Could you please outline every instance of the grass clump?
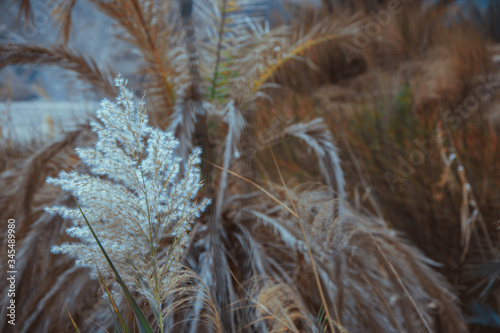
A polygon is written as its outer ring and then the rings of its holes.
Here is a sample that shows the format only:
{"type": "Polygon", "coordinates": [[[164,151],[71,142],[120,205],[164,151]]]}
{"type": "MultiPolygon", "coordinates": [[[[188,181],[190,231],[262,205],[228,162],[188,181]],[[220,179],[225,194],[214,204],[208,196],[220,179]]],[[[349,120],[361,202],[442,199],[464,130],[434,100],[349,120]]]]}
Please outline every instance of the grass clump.
{"type": "MultiPolygon", "coordinates": [[[[83,331],[94,331],[96,323],[108,330],[140,326],[118,288],[108,278],[117,278],[87,229],[78,210],[70,208],[74,200],[66,191],[73,192],[102,246],[152,325],[159,331],[186,332],[277,332],[463,332],[467,330],[451,285],[436,271],[438,266],[391,226],[420,228],[407,218],[396,221],[390,213],[409,207],[388,207],[377,173],[398,161],[397,153],[410,149],[412,140],[426,137],[426,129],[436,127],[437,115],[419,123],[413,105],[429,105],[427,97],[415,94],[413,80],[399,84],[386,109],[378,109],[370,100],[347,117],[321,110],[307,110],[303,97],[297,93],[290,109],[278,125],[263,106],[270,102],[278,110],[280,100],[289,90],[306,94],[323,84],[369,77],[373,64],[395,71],[376,50],[388,37],[386,30],[361,52],[357,67],[340,75],[319,72],[340,68],[345,61],[338,44],[356,38],[367,18],[366,13],[343,17],[337,13],[313,16],[297,25],[272,25],[258,17],[262,2],[192,1],[92,0],[92,4],[115,22],[127,43],[142,55],[137,67],[147,89],[147,112],[141,102],[136,110],[134,98],[118,78],[119,97],[116,104],[104,101],[95,121],[43,147],[28,158],[19,158],[19,168],[5,174],[1,184],[16,184],[0,197],[1,214],[19,216],[19,255],[29,259],[19,263],[22,302],[27,314],[21,330],[65,330],[75,324],[83,331]],[[335,141],[343,132],[361,163],[354,167],[335,141]],[[364,172],[368,173],[363,185],[373,184],[375,191],[356,196],[354,170],[364,172]],[[98,280],[88,280],[88,271],[66,256],[48,254],[50,249],[75,256],[98,280]],[[370,195],[374,214],[362,209],[361,201],[370,195]],[[277,153],[278,172],[272,163],[270,147],[277,153]],[[302,184],[305,180],[321,181],[328,185],[302,184]],[[74,222],[66,235],[67,225],[61,216],[74,222]],[[35,286],[32,276],[39,276],[41,287],[35,286]],[[119,311],[104,311],[110,304],[119,311]],[[54,296],[60,289],[63,301],[54,296]],[[208,207],[202,197],[213,200],[208,207]],[[103,289],[110,303],[102,300],[103,289]]],[[[104,95],[115,95],[109,77],[115,70],[105,70],[89,57],[69,52],[72,3],[58,8],[64,32],[61,44],[50,46],[6,44],[0,48],[0,67],[27,62],[56,65],[75,72],[104,95]]],[[[409,38],[389,51],[406,60],[415,52],[428,52],[428,45],[409,38]]],[[[461,78],[474,72],[475,57],[463,56],[470,64],[456,75],[461,78]]],[[[388,30],[417,35],[395,21],[388,30]]],[[[415,27],[433,16],[422,14],[415,27]]],[[[415,196],[414,207],[419,207],[420,196],[415,196]]],[[[349,95],[363,95],[362,88],[349,95]]],[[[374,88],[366,79],[364,87],[374,88]]]]}

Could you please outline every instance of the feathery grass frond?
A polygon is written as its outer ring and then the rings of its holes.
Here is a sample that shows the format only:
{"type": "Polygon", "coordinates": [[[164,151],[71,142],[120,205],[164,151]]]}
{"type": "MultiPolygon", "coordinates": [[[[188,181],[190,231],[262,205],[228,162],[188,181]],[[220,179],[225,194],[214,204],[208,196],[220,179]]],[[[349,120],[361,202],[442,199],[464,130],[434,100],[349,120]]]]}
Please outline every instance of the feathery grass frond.
{"type": "Polygon", "coordinates": [[[250,286],[248,292],[250,296],[249,302],[259,310],[261,320],[266,321],[269,332],[281,332],[286,331],[297,332],[318,332],[315,321],[295,291],[288,285],[269,279],[262,278],[249,281],[250,286]]]}
{"type": "MultiPolygon", "coordinates": [[[[228,170],[232,161],[239,158],[239,154],[237,145],[240,140],[240,137],[246,124],[241,111],[234,101],[230,101],[226,107],[226,115],[224,120],[228,126],[228,133],[226,134],[222,168],[228,170]]],[[[227,173],[223,171],[219,185],[219,190],[217,198],[216,211],[217,216],[221,214],[225,201],[226,194],[228,187],[227,173]]]]}
{"type": "Polygon", "coordinates": [[[114,75],[110,69],[101,69],[92,58],[88,56],[84,56],[76,51],[64,45],[55,45],[48,47],[32,45],[14,44],[2,44],[0,47],[0,69],[10,65],[33,63],[45,65],[55,65],[75,73],[79,79],[90,84],[93,89],[108,96],[115,95],[115,90],[112,84],[112,79],[114,75]]]}
{"type": "Polygon", "coordinates": [[[346,202],[345,181],[343,172],[338,155],[338,151],[334,144],[332,135],[322,118],[317,118],[307,123],[301,123],[293,124],[285,129],[285,133],[289,135],[294,136],[302,140],[318,155],[320,170],[325,178],[327,185],[333,188],[336,186],[339,200],[339,214],[343,214],[343,208],[346,202]]]}
{"type": "Polygon", "coordinates": [[[439,128],[438,144],[441,150],[441,157],[447,169],[451,171],[453,162],[456,161],[456,169],[460,183],[461,183],[462,199],[460,206],[460,246],[462,247],[461,260],[463,262],[469,250],[472,233],[476,232],[475,227],[476,221],[481,229],[483,239],[488,251],[493,251],[493,245],[481,213],[478,208],[477,200],[474,193],[464,167],[453,140],[449,140],[451,147],[451,153],[449,158],[447,154],[448,150],[444,145],[444,137],[453,138],[448,124],[443,121],[444,131],[439,128]]]}
{"type": "MultiPolygon", "coordinates": [[[[154,333],[143,313],[119,274],[100,241],[86,217],[80,206],[77,201],[77,206],[93,238],[97,244],[101,253],[104,257],[106,261],[113,273],[113,276],[118,285],[120,286],[127,299],[127,300],[132,308],[140,331],[146,333],[154,333]]],[[[126,326],[121,315],[117,309],[116,305],[112,306],[115,310],[125,331],[128,332],[129,330],[126,326]]],[[[163,326],[161,320],[158,316],[154,316],[161,330],[163,326]]],[[[97,266],[96,269],[101,280],[102,280],[102,276],[97,266]]],[[[154,311],[156,305],[152,302],[153,314],[156,315],[154,311]]],[[[113,303],[115,302],[111,300],[113,303]]]]}
{"type": "MultiPolygon", "coordinates": [[[[363,35],[361,16],[329,14],[298,18],[277,27],[268,10],[271,2],[244,0],[87,0],[119,26],[116,34],[142,55],[137,73],[147,89],[148,111],[136,105],[131,93],[123,88],[117,103],[104,102],[91,136],[84,129],[44,148],[22,151],[0,178],[0,217],[19,218],[19,302],[27,314],[19,313],[25,332],[41,330],[64,331],[70,330],[69,312],[82,331],[95,331],[95,321],[105,330],[133,325],[133,314],[118,292],[108,267],[93,244],[77,210],[64,208],[73,203],[69,194],[39,180],[65,171],[51,181],[75,192],[84,211],[131,292],[140,297],[148,321],[158,323],[158,330],[196,333],[208,331],[244,333],[278,331],[307,332],[424,332],[462,333],[466,331],[455,294],[444,278],[432,269],[436,265],[387,224],[416,226],[412,230],[426,229],[417,215],[411,220],[407,210],[386,222],[381,218],[400,209],[387,209],[387,202],[380,200],[379,218],[351,211],[347,201],[352,192],[345,183],[344,172],[354,178],[348,159],[341,164],[334,137],[323,120],[308,118],[320,108],[301,110],[303,95],[294,95],[293,113],[278,126],[269,126],[275,137],[265,143],[259,142],[259,114],[267,111],[260,102],[261,96],[273,102],[289,91],[268,89],[285,86],[296,89],[295,80],[312,90],[326,78],[339,81],[346,62],[338,44],[363,35]],[[253,172],[254,147],[264,148],[278,141],[297,160],[290,163],[294,182],[301,182],[317,165],[299,165],[310,160],[297,148],[306,146],[317,154],[319,168],[328,186],[306,184],[289,191],[287,184],[277,185],[253,172]],[[94,257],[105,280],[100,281],[124,319],[103,311],[108,305],[98,293],[98,281],[88,279],[88,267],[95,278],[94,257]],[[41,207],[57,205],[53,209],[73,221],[68,234],[62,216],[45,213],[41,207]],[[78,266],[66,256],[42,254],[39,248],[67,252],[77,257],[78,266]],[[68,312],[53,298],[56,289],[64,287],[68,312]],[[210,196],[215,202],[205,212],[196,198],[210,196]],[[170,135],[150,128],[146,123],[146,111],[155,126],[169,129],[170,135]],[[239,180],[258,188],[263,194],[248,193],[239,180]],[[192,146],[202,146],[201,160],[197,148],[192,156],[192,146]],[[73,153],[74,146],[97,147],[78,149],[78,156],[73,153]],[[250,292],[243,286],[258,281],[250,292]],[[184,212],[193,218],[179,221],[184,212]],[[206,183],[199,194],[202,175],[206,183]],[[33,283],[33,276],[39,277],[40,285],[33,283]]],[[[380,151],[386,137],[376,131],[402,122],[394,121],[370,124],[364,114],[345,131],[367,141],[352,145],[367,173],[373,171],[373,166],[394,167],[381,161],[386,152],[380,151]]],[[[78,53],[69,49],[37,51],[32,55],[17,44],[12,52],[5,50],[4,65],[29,62],[67,63],[66,70],[89,72],[100,70],[89,58],[81,57],[90,70],[78,65],[78,53]],[[16,49],[23,56],[27,61],[16,60],[16,49]]],[[[395,47],[408,48],[404,27],[425,29],[424,38],[432,36],[426,26],[410,27],[412,11],[406,10],[395,21],[408,20],[398,28],[389,23],[363,52],[364,70],[387,66],[387,55],[378,55],[390,33],[396,35],[395,47]]],[[[59,0],[60,35],[66,42],[71,33],[71,11],[77,0],[59,0]]],[[[362,77],[346,83],[355,104],[365,96],[357,88],[359,84],[372,94],[381,77],[373,70],[373,83],[362,77]]],[[[481,293],[490,291],[497,264],[484,267],[484,275],[476,276],[481,293]]],[[[472,58],[458,73],[475,73],[477,56],[472,51],[456,63],[472,58]]],[[[374,182],[373,194],[383,198],[386,183],[374,182]]],[[[416,198],[409,192],[415,207],[430,206],[428,198],[416,198]]],[[[408,142],[396,140],[391,152],[400,152],[408,142]]],[[[487,190],[477,201],[478,207],[492,192],[487,190]]],[[[412,114],[411,100],[403,113],[405,117],[412,114]]],[[[392,139],[405,136],[400,125],[392,139]]],[[[427,46],[440,40],[426,41],[411,38],[427,46]]],[[[431,208],[440,217],[449,212],[431,208]]],[[[106,91],[103,83],[96,88],[106,91]]],[[[428,56],[418,52],[418,59],[428,56]]]]}
{"type": "Polygon", "coordinates": [[[253,215],[258,218],[258,221],[267,226],[271,229],[274,234],[279,235],[279,237],[283,242],[289,249],[294,250],[304,247],[303,241],[296,236],[286,227],[280,222],[265,214],[252,209],[244,209],[244,211],[253,215]]]}
{"type": "MultiPolygon", "coordinates": [[[[362,331],[366,329],[375,329],[373,325],[386,332],[398,332],[402,329],[417,332],[428,330],[435,332],[438,328],[431,325],[432,321],[431,316],[432,307],[439,306],[442,319],[441,328],[446,327],[452,332],[466,330],[462,322],[456,320],[461,313],[453,303],[456,298],[438,273],[432,271],[428,265],[433,263],[416,249],[409,245],[395,232],[386,227],[384,221],[350,212],[337,217],[327,214],[312,208],[308,215],[313,216],[311,228],[318,230],[312,233],[313,237],[321,241],[325,240],[332,252],[332,257],[326,257],[319,264],[321,271],[326,268],[325,274],[320,274],[326,286],[331,280],[335,289],[328,288],[340,302],[335,305],[342,324],[350,331],[362,331]],[[353,318],[360,308],[365,310],[364,318],[353,318]],[[366,289],[376,288],[381,293],[369,293],[366,289]],[[355,309],[351,308],[351,304],[357,304],[355,309]],[[384,318],[378,316],[384,312],[384,318]]],[[[334,211],[330,207],[332,196],[325,196],[323,209],[334,211]]],[[[304,198],[308,202],[309,192],[303,192],[304,198]]]]}
{"type": "Polygon", "coordinates": [[[65,309],[72,323],[74,328],[77,333],[80,333],[80,331],[78,327],[70,313],[65,304],[64,305],[65,309]]]}
{"type": "Polygon", "coordinates": [[[70,36],[72,29],[72,18],[73,10],[76,4],[76,0],[61,0],[57,6],[53,10],[54,20],[60,24],[59,39],[66,45],[68,44],[70,36]]]}

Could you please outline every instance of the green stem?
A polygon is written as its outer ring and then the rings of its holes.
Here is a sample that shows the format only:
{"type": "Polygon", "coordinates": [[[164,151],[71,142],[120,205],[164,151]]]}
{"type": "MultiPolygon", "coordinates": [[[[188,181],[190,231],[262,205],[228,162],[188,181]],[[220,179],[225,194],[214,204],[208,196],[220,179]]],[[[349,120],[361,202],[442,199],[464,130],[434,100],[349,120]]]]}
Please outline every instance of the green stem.
{"type": "Polygon", "coordinates": [[[226,10],[227,0],[224,0],[222,4],[221,17],[218,33],[218,42],[216,54],[216,60],[213,77],[212,78],[212,83],[210,91],[210,100],[213,100],[215,97],[217,81],[219,74],[219,70],[221,59],[221,54],[223,39],[224,28],[226,16],[226,10]]]}

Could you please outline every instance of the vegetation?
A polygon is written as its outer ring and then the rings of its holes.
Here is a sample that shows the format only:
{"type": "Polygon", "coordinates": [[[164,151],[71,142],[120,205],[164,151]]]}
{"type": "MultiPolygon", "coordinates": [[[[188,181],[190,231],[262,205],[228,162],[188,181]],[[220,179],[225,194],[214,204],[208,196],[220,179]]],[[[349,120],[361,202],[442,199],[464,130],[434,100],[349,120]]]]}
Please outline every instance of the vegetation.
{"type": "MultiPolygon", "coordinates": [[[[479,29],[475,18],[462,15],[451,2],[402,1],[396,9],[384,1],[324,1],[321,8],[310,8],[300,3],[288,6],[288,15],[281,13],[269,23],[261,14],[265,1],[204,1],[88,0],[118,25],[118,34],[142,55],[136,69],[147,95],[139,103],[120,78],[113,84],[118,68],[108,68],[70,47],[74,0],[63,0],[53,9],[60,26],[60,43],[55,45],[0,44],[0,67],[29,63],[58,66],[70,71],[104,97],[118,97],[117,104],[105,101],[93,122],[57,139],[42,140],[33,146],[8,141],[2,144],[0,219],[17,219],[18,332],[75,331],[244,332],[486,332],[500,328],[498,203],[500,199],[498,125],[493,109],[498,83],[497,68],[493,60],[494,27],[479,29]],[[189,209],[191,214],[172,216],[171,205],[189,209]],[[169,194],[184,183],[184,198],[169,194]],[[68,229],[67,217],[76,225],[68,229]]],[[[20,0],[20,8],[29,20],[30,0],[20,0]]]]}

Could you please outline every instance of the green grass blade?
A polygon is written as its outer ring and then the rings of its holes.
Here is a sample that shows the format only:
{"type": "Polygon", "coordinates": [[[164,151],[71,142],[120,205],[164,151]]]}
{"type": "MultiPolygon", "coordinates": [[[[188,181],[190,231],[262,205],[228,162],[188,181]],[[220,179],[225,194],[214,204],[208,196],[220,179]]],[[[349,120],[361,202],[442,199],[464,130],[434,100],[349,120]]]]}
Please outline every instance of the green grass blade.
{"type": "Polygon", "coordinates": [[[86,223],[98,245],[105,258],[113,272],[117,281],[121,287],[126,297],[134,312],[137,322],[139,328],[141,333],[153,333],[153,330],[149,324],[142,311],[132,296],[130,292],[123,281],[111,260],[107,254],[90,224],[78,203],[75,197],[76,203],[86,223]]]}

